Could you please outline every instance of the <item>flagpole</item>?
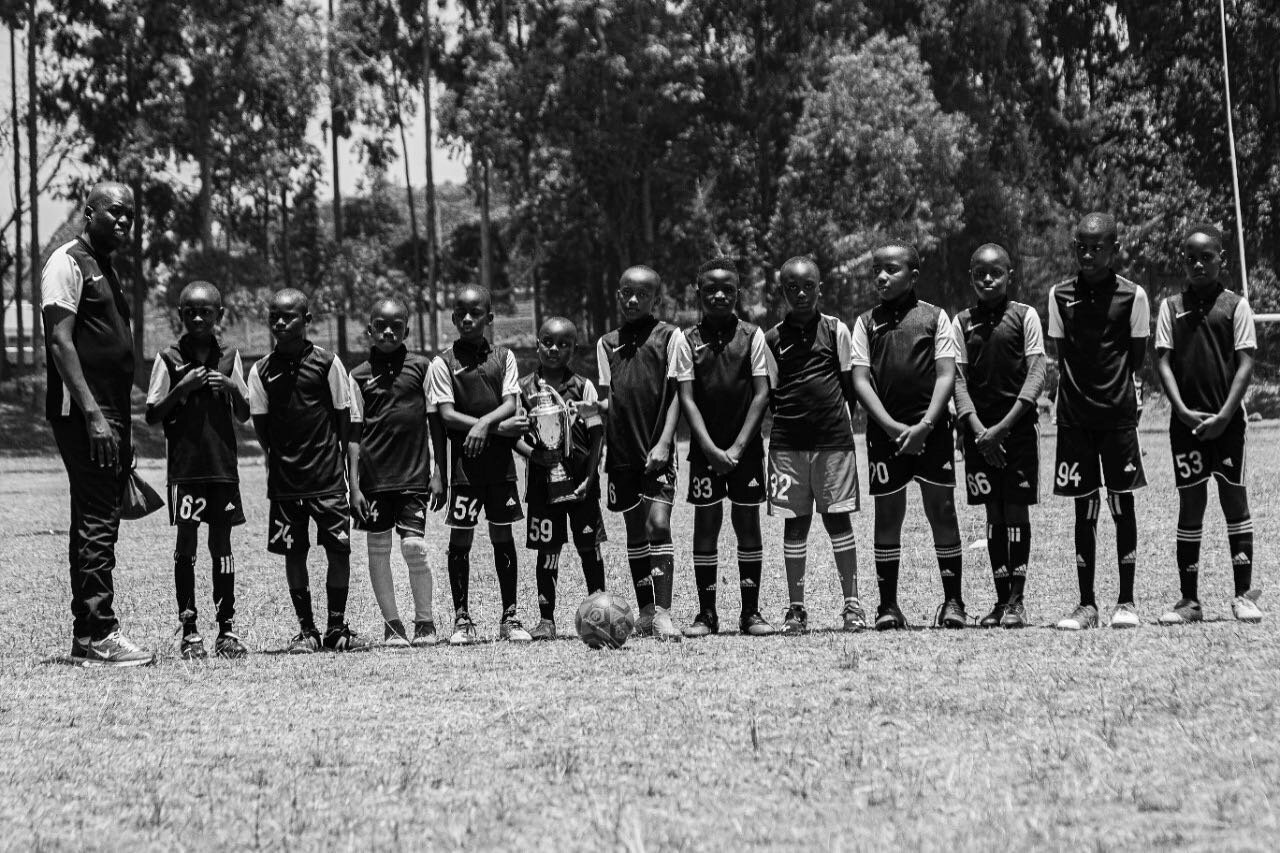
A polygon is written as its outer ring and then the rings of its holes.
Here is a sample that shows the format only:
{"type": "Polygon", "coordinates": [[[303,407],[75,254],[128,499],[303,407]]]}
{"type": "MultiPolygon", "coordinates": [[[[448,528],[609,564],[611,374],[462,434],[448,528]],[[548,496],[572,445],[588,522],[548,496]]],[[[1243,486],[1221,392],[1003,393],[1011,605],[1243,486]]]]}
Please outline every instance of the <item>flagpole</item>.
{"type": "Polygon", "coordinates": [[[1233,191],[1240,270],[1243,296],[1247,299],[1249,294],[1249,282],[1246,263],[1244,233],[1244,223],[1242,212],[1233,122],[1233,112],[1229,72],[1228,48],[1225,5],[1225,0],[1219,0],[1223,71],[1228,139],[1233,191]]]}

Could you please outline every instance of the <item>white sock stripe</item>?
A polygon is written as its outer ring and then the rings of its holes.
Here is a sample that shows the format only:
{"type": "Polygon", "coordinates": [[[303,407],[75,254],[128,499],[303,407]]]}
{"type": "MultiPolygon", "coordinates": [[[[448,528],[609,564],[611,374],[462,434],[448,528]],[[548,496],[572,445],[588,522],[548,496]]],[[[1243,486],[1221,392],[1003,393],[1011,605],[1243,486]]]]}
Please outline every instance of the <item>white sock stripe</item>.
{"type": "Polygon", "coordinates": [[[807,548],[803,546],[793,547],[784,547],[783,551],[784,555],[784,558],[798,558],[802,559],[806,557],[807,553],[807,548]]]}
{"type": "Polygon", "coordinates": [[[216,558],[219,574],[235,574],[235,561],[232,555],[225,556],[216,558]]]}
{"type": "Polygon", "coordinates": [[[674,556],[674,545],[670,544],[666,544],[664,545],[651,545],[649,549],[649,553],[651,557],[656,556],[674,556]]]}
{"type": "Polygon", "coordinates": [[[855,535],[851,532],[847,534],[831,538],[831,543],[834,549],[835,548],[850,546],[854,545],[856,541],[855,535]]]}
{"type": "Polygon", "coordinates": [[[638,559],[647,558],[650,554],[650,548],[647,544],[643,546],[628,547],[628,559],[638,559]]]}
{"type": "Polygon", "coordinates": [[[1177,539],[1181,541],[1198,541],[1202,538],[1203,527],[1190,528],[1178,527],[1176,533],[1177,539]]]}
{"type": "Polygon", "coordinates": [[[718,557],[717,553],[707,554],[694,553],[693,556],[693,564],[696,566],[714,566],[718,564],[718,557]]]}
{"type": "Polygon", "coordinates": [[[935,555],[939,558],[947,558],[961,556],[962,554],[962,548],[958,544],[957,546],[935,547],[935,555]]]}
{"type": "Polygon", "coordinates": [[[1228,533],[1249,533],[1253,532],[1253,526],[1251,518],[1246,520],[1234,523],[1229,523],[1226,528],[1228,533]]]}
{"type": "Polygon", "coordinates": [[[763,549],[750,551],[744,550],[739,550],[737,556],[739,561],[760,561],[763,557],[763,549]]]}
{"type": "Polygon", "coordinates": [[[873,558],[876,562],[887,561],[898,561],[901,557],[901,550],[889,551],[881,551],[877,550],[874,554],[873,558]]]}

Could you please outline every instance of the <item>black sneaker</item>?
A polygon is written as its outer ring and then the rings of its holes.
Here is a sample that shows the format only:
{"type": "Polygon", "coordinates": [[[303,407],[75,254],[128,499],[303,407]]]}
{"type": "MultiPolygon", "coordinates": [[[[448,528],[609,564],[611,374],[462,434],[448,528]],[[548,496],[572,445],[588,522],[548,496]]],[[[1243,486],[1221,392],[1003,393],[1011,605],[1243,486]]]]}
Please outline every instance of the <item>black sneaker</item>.
{"type": "Polygon", "coordinates": [[[980,620],[979,626],[983,628],[992,628],[999,627],[1006,612],[1009,606],[1006,602],[997,602],[989,613],[980,620]]]}
{"type": "Polygon", "coordinates": [[[718,615],[715,611],[704,610],[697,614],[691,624],[682,631],[684,637],[696,638],[719,633],[718,615]]]}
{"type": "Polygon", "coordinates": [[[1028,623],[1026,616],[1025,605],[1020,601],[1008,605],[1000,624],[1001,628],[1014,629],[1027,627],[1028,623]]]}
{"type": "Polygon", "coordinates": [[[877,617],[874,624],[875,630],[880,631],[907,629],[908,625],[904,615],[897,604],[880,605],[877,611],[877,617]]]}
{"type": "Polygon", "coordinates": [[[197,660],[206,659],[208,656],[202,637],[197,633],[193,632],[184,634],[181,640],[180,651],[181,658],[185,660],[197,660]]]}
{"type": "Polygon", "coordinates": [[[947,599],[939,608],[935,617],[935,626],[948,629],[964,629],[967,625],[967,615],[962,601],[955,599],[947,599]]]}
{"type": "Polygon", "coordinates": [[[398,648],[408,648],[410,645],[403,623],[398,619],[384,623],[384,646],[398,648]]]}
{"type": "Polygon", "coordinates": [[[318,631],[314,628],[308,628],[300,631],[290,642],[286,648],[287,654],[309,654],[319,651],[321,647],[321,639],[318,631]]]}
{"type": "Polygon", "coordinates": [[[741,634],[749,636],[768,636],[778,633],[776,629],[757,611],[753,613],[743,615],[740,619],[739,627],[741,634]]]}
{"type": "Polygon", "coordinates": [[[248,655],[248,650],[243,644],[238,636],[230,630],[222,630],[215,640],[214,649],[215,656],[226,659],[241,659],[248,655]]]}
{"type": "Polygon", "coordinates": [[[372,647],[371,641],[359,635],[344,624],[327,629],[322,640],[323,647],[328,650],[337,652],[366,651],[372,647]]]}
{"type": "Polygon", "coordinates": [[[433,621],[415,621],[414,636],[410,642],[413,647],[424,647],[436,645],[439,640],[437,634],[435,625],[433,621]]]}
{"type": "Polygon", "coordinates": [[[808,627],[807,609],[802,605],[793,604],[788,609],[784,617],[781,633],[786,636],[794,636],[807,633],[808,627]]]}

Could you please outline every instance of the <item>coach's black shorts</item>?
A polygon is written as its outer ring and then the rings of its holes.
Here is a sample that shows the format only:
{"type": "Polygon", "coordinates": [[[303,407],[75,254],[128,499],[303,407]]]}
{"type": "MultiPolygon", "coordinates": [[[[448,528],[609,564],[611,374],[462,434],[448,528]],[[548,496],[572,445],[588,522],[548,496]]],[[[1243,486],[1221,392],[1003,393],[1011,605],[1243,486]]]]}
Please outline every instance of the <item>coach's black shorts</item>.
{"type": "Polygon", "coordinates": [[[239,487],[237,483],[174,483],[169,485],[169,516],[171,525],[188,524],[206,524],[212,527],[229,527],[242,525],[246,523],[239,487]]]}
{"type": "Polygon", "coordinates": [[[630,468],[616,470],[608,473],[608,509],[613,512],[626,512],[638,506],[642,499],[669,504],[674,503],[677,472],[674,456],[665,469],[648,474],[641,468],[630,468]]]}
{"type": "Polygon", "coordinates": [[[954,436],[949,419],[943,419],[930,433],[919,455],[897,455],[897,443],[875,423],[868,422],[866,433],[869,475],[869,493],[874,497],[891,495],[907,487],[912,480],[945,487],[955,487],[955,459],[954,436]]]}
{"type": "Polygon", "coordinates": [[[695,506],[719,505],[725,498],[735,505],[759,505],[765,503],[766,495],[763,453],[740,459],[737,466],[726,474],[717,474],[700,454],[690,454],[690,476],[687,494],[687,502],[695,506]]]}
{"type": "Polygon", "coordinates": [[[1175,418],[1170,423],[1170,438],[1176,487],[1182,489],[1205,482],[1211,475],[1227,483],[1238,486],[1244,484],[1245,462],[1246,418],[1238,412],[1220,436],[1212,440],[1203,440],[1193,435],[1191,429],[1175,418]]]}
{"type": "Polygon", "coordinates": [[[969,429],[963,429],[963,449],[965,464],[965,482],[968,505],[998,504],[1029,505],[1038,503],[1039,487],[1039,430],[1033,421],[1024,421],[1012,429],[1004,439],[1005,466],[1001,468],[990,464],[976,446],[975,437],[969,429]]]}
{"type": "Polygon", "coordinates": [[[483,508],[488,524],[503,526],[509,526],[525,517],[521,506],[516,482],[509,481],[483,485],[460,484],[449,487],[446,527],[461,529],[472,529],[477,526],[479,514],[483,508]]]}
{"type": "Polygon", "coordinates": [[[1123,493],[1135,491],[1146,486],[1142,456],[1136,428],[1112,430],[1096,430],[1059,424],[1058,428],[1054,472],[1054,495],[1069,497],[1081,497],[1093,494],[1105,484],[1109,492],[1123,493]]]}
{"type": "Polygon", "coordinates": [[[345,494],[271,501],[269,515],[269,537],[267,549],[270,553],[285,555],[304,553],[310,548],[309,520],[315,519],[318,544],[328,552],[339,553],[350,553],[350,538],[351,516],[348,498],[345,494]]]}
{"type": "Polygon", "coordinates": [[[425,521],[429,512],[429,495],[421,493],[399,493],[391,492],[365,496],[368,502],[368,510],[364,517],[353,519],[356,529],[374,533],[381,533],[395,529],[401,537],[425,537],[425,521]]]}

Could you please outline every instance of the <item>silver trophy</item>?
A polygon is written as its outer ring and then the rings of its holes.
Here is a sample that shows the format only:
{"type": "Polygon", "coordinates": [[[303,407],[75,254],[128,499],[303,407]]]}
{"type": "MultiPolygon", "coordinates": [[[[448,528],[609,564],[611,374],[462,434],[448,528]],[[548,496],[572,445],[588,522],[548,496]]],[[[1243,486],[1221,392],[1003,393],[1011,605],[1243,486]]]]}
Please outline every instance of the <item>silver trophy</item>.
{"type": "Polygon", "coordinates": [[[553,388],[544,381],[540,380],[538,389],[531,397],[532,408],[526,413],[530,423],[530,432],[536,446],[556,456],[556,461],[548,468],[548,501],[553,504],[571,501],[576,487],[563,463],[571,448],[574,410],[553,388]]]}

